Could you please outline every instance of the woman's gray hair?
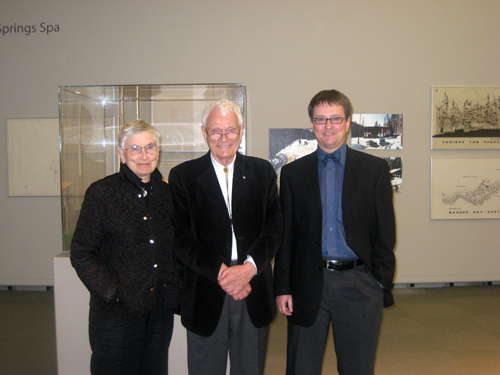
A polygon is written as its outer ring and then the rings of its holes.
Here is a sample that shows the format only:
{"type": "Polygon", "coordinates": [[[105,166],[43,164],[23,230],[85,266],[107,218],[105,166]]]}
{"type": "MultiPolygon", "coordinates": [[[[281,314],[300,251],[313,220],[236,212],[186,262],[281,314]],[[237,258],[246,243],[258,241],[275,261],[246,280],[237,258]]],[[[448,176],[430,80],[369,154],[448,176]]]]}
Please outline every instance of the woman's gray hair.
{"type": "Polygon", "coordinates": [[[156,146],[159,146],[160,140],[160,135],[156,129],[151,125],[147,122],[141,119],[136,119],[130,121],[120,129],[118,140],[118,144],[120,149],[124,149],[126,141],[130,136],[141,133],[145,132],[149,133],[153,136],[155,140],[156,146]]]}
{"type": "Polygon", "coordinates": [[[221,99],[223,100],[218,100],[211,103],[204,108],[202,115],[202,125],[206,128],[206,121],[208,117],[213,110],[217,110],[221,115],[225,116],[231,112],[232,112],[237,116],[240,127],[243,123],[243,118],[242,113],[240,107],[231,101],[226,99],[221,99]]]}

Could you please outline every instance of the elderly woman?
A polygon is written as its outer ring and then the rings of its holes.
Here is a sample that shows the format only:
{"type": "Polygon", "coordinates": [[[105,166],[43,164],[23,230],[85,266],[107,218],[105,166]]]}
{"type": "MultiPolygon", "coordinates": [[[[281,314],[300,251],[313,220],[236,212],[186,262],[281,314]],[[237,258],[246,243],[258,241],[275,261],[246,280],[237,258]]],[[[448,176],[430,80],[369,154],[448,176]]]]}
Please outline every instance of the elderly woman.
{"type": "Polygon", "coordinates": [[[142,120],[132,120],[120,130],[119,141],[120,171],[95,182],[87,189],[71,245],[71,261],[78,275],[90,292],[89,333],[90,345],[92,350],[91,369],[92,374],[168,374],[168,350],[173,330],[173,313],[180,301],[180,279],[172,251],[171,197],[169,187],[156,167],[159,159],[159,134],[151,125],[142,120]]]}

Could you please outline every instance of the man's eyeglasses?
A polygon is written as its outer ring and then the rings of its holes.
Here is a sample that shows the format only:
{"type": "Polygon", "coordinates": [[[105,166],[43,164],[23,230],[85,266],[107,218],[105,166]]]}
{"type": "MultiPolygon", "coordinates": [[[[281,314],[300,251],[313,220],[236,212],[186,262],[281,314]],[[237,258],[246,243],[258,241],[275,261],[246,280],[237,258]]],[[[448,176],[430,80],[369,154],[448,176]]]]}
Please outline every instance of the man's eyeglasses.
{"type": "Polygon", "coordinates": [[[142,150],[143,148],[147,155],[153,155],[157,152],[159,147],[152,143],[145,146],[132,145],[132,146],[127,149],[123,149],[126,151],[129,151],[133,156],[137,156],[142,154],[142,150]]]}
{"type": "Polygon", "coordinates": [[[233,140],[237,139],[240,134],[240,132],[234,131],[229,131],[226,133],[218,132],[214,132],[208,133],[209,136],[211,140],[215,140],[215,141],[223,139],[224,134],[228,140],[233,140]]]}
{"type": "Polygon", "coordinates": [[[329,120],[332,125],[335,124],[341,124],[345,119],[345,117],[341,117],[335,116],[336,117],[328,118],[313,118],[313,122],[318,125],[326,125],[329,120]]]}

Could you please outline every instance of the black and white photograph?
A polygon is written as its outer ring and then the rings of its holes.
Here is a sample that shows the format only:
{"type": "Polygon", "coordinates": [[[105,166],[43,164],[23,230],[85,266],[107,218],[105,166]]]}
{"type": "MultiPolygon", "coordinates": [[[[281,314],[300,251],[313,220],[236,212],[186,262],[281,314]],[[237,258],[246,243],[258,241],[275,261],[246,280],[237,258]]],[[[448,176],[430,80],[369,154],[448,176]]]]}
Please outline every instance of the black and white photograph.
{"type": "Polygon", "coordinates": [[[353,114],[351,122],[351,148],[361,150],[367,149],[372,150],[399,150],[403,148],[403,114],[353,114]]]}
{"type": "Polygon", "coordinates": [[[500,87],[432,87],[432,149],[500,149],[500,87]]]}

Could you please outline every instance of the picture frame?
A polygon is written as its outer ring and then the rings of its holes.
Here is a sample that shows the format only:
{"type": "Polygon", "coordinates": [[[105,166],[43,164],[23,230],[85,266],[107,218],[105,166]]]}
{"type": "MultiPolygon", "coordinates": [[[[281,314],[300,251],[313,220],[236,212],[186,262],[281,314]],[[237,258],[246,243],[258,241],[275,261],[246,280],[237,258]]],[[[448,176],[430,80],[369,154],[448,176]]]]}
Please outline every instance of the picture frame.
{"type": "Polygon", "coordinates": [[[432,122],[431,149],[500,149],[500,87],[450,87],[432,86],[432,122]]]}
{"type": "Polygon", "coordinates": [[[457,158],[435,157],[431,159],[431,179],[432,183],[431,200],[431,219],[500,219],[500,158],[457,158]]]}
{"type": "Polygon", "coordinates": [[[402,193],[403,189],[403,158],[398,156],[396,157],[382,157],[388,163],[390,171],[391,185],[394,193],[402,193]]]}
{"type": "Polygon", "coordinates": [[[60,196],[61,192],[60,175],[59,132],[59,118],[17,118],[7,120],[8,177],[9,196],[60,196]]]}
{"type": "MultiPolygon", "coordinates": [[[[269,131],[269,160],[276,172],[279,181],[281,169],[283,166],[309,154],[316,151],[318,147],[318,143],[313,132],[308,128],[271,128],[269,131]]],[[[402,167],[402,157],[398,156],[382,157],[388,164],[390,170],[391,180],[391,185],[394,193],[401,193],[403,184],[402,167]]]]}
{"type": "Polygon", "coordinates": [[[403,150],[403,114],[353,114],[351,117],[350,140],[350,147],[359,150],[403,150]]]}

